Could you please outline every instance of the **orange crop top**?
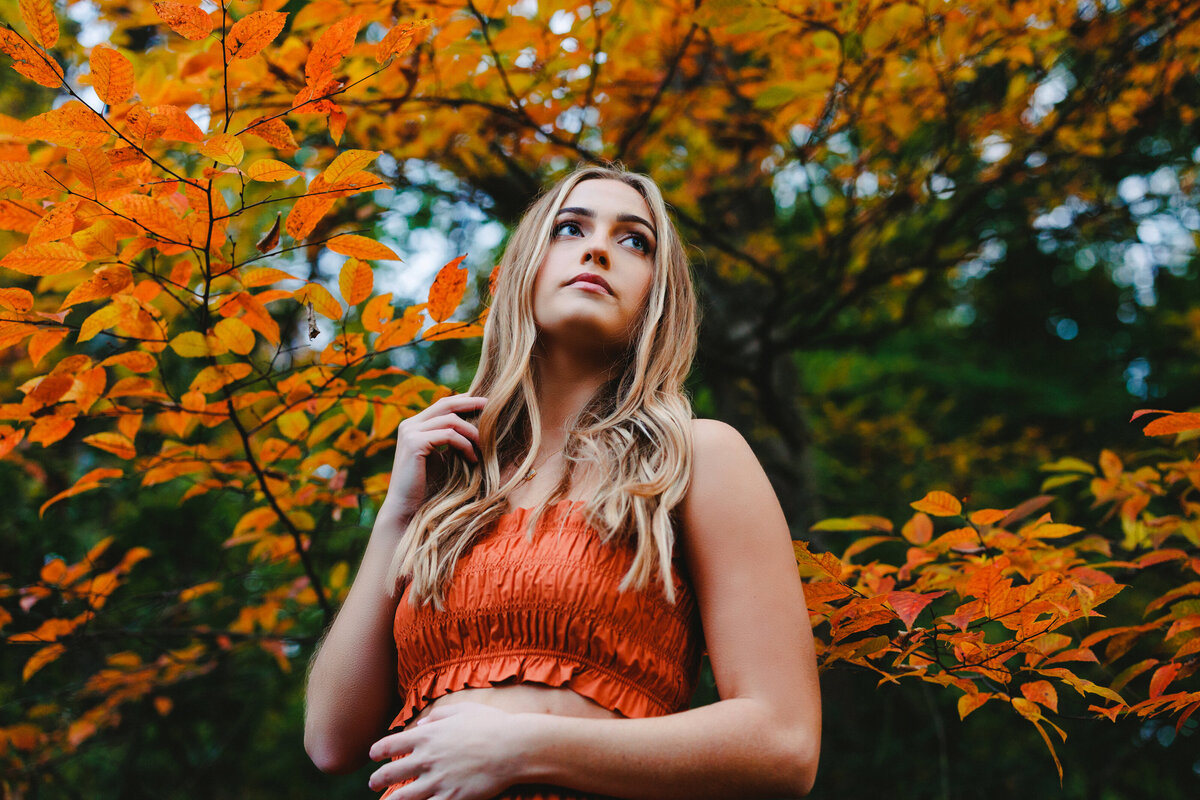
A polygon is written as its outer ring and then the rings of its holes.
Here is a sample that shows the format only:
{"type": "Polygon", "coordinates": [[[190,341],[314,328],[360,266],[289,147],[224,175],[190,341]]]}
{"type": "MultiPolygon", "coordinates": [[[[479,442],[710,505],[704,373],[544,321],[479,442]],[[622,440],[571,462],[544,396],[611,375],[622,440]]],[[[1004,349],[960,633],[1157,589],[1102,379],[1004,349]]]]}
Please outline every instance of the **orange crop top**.
{"type": "Polygon", "coordinates": [[[697,682],[703,643],[696,601],[688,582],[680,576],[678,546],[672,567],[677,602],[668,603],[661,585],[652,581],[646,590],[617,590],[633,558],[632,545],[604,544],[584,518],[579,502],[562,502],[544,512],[530,542],[525,531],[529,509],[518,509],[501,516],[494,528],[459,560],[445,595],[445,609],[410,605],[407,585],[397,605],[394,622],[401,709],[391,727],[403,727],[433,700],[460,689],[529,682],[570,689],[625,717],[659,716],[686,709],[697,682]]]}

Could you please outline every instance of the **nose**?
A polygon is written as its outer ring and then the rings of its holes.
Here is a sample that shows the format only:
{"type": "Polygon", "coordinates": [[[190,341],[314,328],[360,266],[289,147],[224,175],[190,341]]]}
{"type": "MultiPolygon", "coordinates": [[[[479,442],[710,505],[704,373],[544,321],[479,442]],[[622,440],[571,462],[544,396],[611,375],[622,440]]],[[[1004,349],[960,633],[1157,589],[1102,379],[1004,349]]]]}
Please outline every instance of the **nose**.
{"type": "Polygon", "coordinates": [[[606,254],[598,249],[587,250],[582,261],[585,263],[590,263],[595,257],[595,261],[602,267],[607,268],[608,264],[608,260],[606,254]]]}

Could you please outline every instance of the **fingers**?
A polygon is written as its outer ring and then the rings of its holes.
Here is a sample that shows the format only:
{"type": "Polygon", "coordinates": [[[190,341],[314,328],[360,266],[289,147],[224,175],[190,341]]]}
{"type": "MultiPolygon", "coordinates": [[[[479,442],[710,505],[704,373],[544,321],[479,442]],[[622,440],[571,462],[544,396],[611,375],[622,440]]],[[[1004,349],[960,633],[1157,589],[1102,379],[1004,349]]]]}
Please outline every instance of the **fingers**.
{"type": "Polygon", "coordinates": [[[462,394],[442,398],[431,404],[413,417],[413,419],[437,416],[447,413],[471,413],[481,409],[487,404],[487,398],[462,394]]]}

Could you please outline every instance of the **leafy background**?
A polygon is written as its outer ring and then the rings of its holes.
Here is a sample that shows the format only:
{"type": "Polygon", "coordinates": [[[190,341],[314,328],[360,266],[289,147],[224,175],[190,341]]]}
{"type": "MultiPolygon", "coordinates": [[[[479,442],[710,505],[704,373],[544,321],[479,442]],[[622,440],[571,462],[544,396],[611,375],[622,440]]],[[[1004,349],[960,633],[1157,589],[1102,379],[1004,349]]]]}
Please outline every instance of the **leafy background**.
{"type": "Polygon", "coordinates": [[[618,160],[662,183],[690,249],[705,308],[701,354],[690,386],[698,414],[731,421],[753,441],[792,523],[822,656],[826,724],[816,797],[1194,797],[1200,782],[1195,735],[1199,538],[1193,418],[1160,417],[1170,434],[1146,439],[1136,409],[1188,409],[1198,391],[1196,116],[1200,5],[1193,2],[633,2],[200,3],[4,1],[0,119],[0,524],[1,748],[6,793],[16,797],[366,797],[365,775],[320,776],[301,748],[303,667],[349,580],[385,484],[396,423],[472,374],[490,274],[507,232],[539,188],[578,163],[618,160]],[[1046,665],[1050,640],[978,607],[960,629],[947,619],[975,600],[971,580],[1001,562],[1009,583],[992,601],[1031,591],[1029,625],[1054,624],[1058,651],[1093,655],[1046,665]],[[1083,588],[1043,608],[1038,573],[1089,586],[1128,585],[1089,616],[1083,588]],[[980,656],[960,649],[971,635],[1010,654],[980,656]]]}

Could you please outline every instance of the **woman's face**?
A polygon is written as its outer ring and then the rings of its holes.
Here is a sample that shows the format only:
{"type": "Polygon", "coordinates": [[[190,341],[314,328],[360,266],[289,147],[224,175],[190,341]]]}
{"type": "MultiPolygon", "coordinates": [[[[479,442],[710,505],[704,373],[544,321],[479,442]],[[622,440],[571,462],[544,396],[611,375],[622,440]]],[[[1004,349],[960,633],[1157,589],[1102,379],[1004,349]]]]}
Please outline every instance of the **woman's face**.
{"type": "Polygon", "coordinates": [[[608,349],[627,346],[642,315],[653,277],[656,234],[648,206],[638,191],[623,182],[609,179],[593,179],[580,182],[569,193],[554,220],[552,240],[534,281],[534,319],[543,343],[608,349]]]}

